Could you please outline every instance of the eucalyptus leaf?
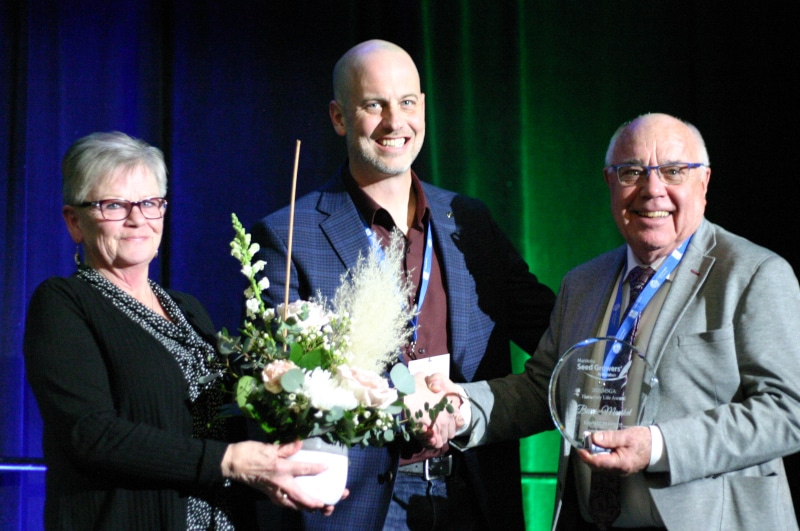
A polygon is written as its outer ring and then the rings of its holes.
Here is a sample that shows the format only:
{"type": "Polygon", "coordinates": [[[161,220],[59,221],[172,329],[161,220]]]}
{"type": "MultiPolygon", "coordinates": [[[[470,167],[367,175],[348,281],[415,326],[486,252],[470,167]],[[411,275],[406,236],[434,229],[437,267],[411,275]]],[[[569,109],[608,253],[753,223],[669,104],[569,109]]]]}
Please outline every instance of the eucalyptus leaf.
{"type": "Polygon", "coordinates": [[[293,368],[282,375],[280,381],[283,388],[286,392],[293,393],[299,392],[305,379],[305,375],[301,369],[293,368]]]}
{"type": "Polygon", "coordinates": [[[247,400],[250,395],[256,388],[259,384],[258,380],[251,376],[247,375],[241,377],[237,382],[235,391],[236,401],[240,408],[245,409],[245,405],[247,404],[247,400]]]}
{"type": "Polygon", "coordinates": [[[222,355],[229,355],[235,352],[239,342],[239,338],[231,338],[227,335],[227,331],[223,329],[223,331],[218,334],[217,344],[218,350],[222,355]]]}
{"type": "Polygon", "coordinates": [[[242,350],[245,352],[249,352],[253,342],[254,341],[252,337],[246,337],[244,341],[242,346],[242,350]]]}
{"type": "Polygon", "coordinates": [[[387,407],[385,410],[388,414],[393,416],[401,414],[404,410],[404,407],[402,403],[396,403],[387,407]]]}
{"type": "Polygon", "coordinates": [[[210,382],[215,380],[223,375],[223,373],[221,372],[215,372],[199,377],[198,379],[198,383],[202,385],[203,385],[210,382]]]}
{"type": "Polygon", "coordinates": [[[393,366],[390,372],[390,377],[396,389],[401,393],[405,395],[409,395],[415,393],[415,381],[407,366],[401,363],[398,363],[393,366]]]}
{"type": "Polygon", "coordinates": [[[339,420],[344,417],[344,412],[342,408],[338,407],[333,407],[325,416],[326,420],[331,422],[335,422],[339,420]]]}

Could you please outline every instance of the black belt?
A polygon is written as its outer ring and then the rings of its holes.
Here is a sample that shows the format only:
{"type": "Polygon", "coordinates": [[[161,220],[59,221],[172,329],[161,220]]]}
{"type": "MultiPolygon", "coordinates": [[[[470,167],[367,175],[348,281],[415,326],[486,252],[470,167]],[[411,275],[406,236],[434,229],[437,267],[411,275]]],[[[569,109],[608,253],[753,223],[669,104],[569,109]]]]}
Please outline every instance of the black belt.
{"type": "Polygon", "coordinates": [[[447,456],[435,457],[404,465],[398,466],[398,472],[422,477],[426,480],[438,479],[450,476],[453,470],[453,460],[452,455],[445,455],[447,456]]]}

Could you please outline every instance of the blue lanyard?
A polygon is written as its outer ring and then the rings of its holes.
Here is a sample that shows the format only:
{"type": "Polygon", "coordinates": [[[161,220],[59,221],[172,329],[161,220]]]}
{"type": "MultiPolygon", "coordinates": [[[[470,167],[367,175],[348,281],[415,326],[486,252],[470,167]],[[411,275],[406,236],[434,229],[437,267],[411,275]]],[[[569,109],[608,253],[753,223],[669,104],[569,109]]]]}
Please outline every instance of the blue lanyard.
{"type": "MultiPolygon", "coordinates": [[[[418,317],[424,302],[428,287],[432,268],[433,244],[431,225],[430,220],[427,225],[426,238],[426,244],[423,259],[423,265],[419,288],[419,293],[417,299],[417,310],[414,316],[408,321],[412,329],[412,342],[416,342],[417,338],[417,331],[418,317]]],[[[369,240],[371,245],[382,253],[382,249],[375,234],[364,220],[365,232],[369,240]]]]}
{"type": "MultiPolygon", "coordinates": [[[[668,277],[680,262],[691,239],[689,236],[677,249],[672,252],[641,292],[622,322],[620,320],[623,286],[625,275],[621,275],[615,301],[609,321],[606,335],[624,341],[630,334],[638,318],[658,290],[665,282],[668,277]]],[[[604,373],[612,364],[617,352],[608,352],[603,363],[604,373]]]]}

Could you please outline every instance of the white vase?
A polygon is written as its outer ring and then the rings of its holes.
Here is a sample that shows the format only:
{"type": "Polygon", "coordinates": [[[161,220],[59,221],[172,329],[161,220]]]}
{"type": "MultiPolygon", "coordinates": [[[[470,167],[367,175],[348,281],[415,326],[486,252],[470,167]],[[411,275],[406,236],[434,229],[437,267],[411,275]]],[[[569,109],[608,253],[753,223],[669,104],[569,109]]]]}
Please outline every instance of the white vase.
{"type": "Polygon", "coordinates": [[[329,443],[318,437],[313,437],[303,441],[302,449],[288,458],[288,460],[328,464],[328,468],[320,474],[308,476],[300,476],[295,478],[297,482],[309,495],[319,499],[328,505],[334,505],[340,500],[346,486],[348,469],[348,450],[346,446],[329,443]]]}

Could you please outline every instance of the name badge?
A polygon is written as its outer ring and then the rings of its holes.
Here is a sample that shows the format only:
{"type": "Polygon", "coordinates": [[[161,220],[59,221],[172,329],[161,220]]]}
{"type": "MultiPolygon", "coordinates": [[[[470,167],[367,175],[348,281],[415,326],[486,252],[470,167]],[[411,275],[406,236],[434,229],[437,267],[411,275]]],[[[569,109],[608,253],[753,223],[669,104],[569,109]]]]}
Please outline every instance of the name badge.
{"type": "Polygon", "coordinates": [[[449,353],[419,359],[409,360],[408,367],[411,374],[423,373],[426,377],[436,373],[440,373],[449,379],[450,357],[449,353]]]}

